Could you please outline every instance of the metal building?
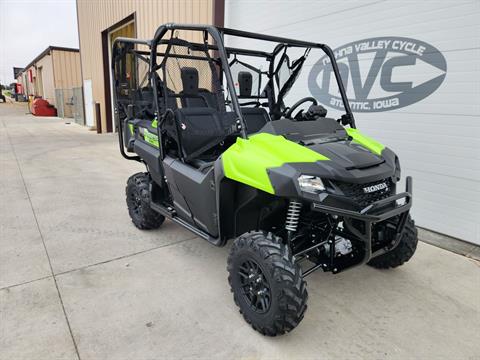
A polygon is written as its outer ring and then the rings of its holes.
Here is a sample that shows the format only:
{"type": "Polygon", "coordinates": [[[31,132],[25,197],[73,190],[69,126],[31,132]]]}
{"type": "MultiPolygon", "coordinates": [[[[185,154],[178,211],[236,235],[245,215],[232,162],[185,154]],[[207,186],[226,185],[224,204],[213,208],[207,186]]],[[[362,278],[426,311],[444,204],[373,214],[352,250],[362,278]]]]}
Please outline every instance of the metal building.
{"type": "Polygon", "coordinates": [[[111,93],[110,64],[110,51],[113,40],[118,37],[134,37],[150,39],[160,24],[167,22],[215,24],[222,26],[224,12],[223,1],[211,0],[192,0],[170,1],[166,0],[154,1],[131,0],[125,1],[101,1],[77,0],[77,9],[79,36],[85,104],[86,125],[97,128],[99,132],[113,132],[111,93]]]}
{"type": "MultiPolygon", "coordinates": [[[[476,0],[458,1],[364,1],[358,2],[320,1],[244,1],[226,0],[225,26],[328,44],[334,49],[357,123],[362,131],[392,148],[400,156],[403,173],[414,177],[414,199],[413,214],[419,226],[480,245],[480,141],[478,135],[480,128],[480,21],[480,2],[476,0]]],[[[287,107],[304,96],[312,96],[329,109],[329,116],[336,116],[340,111],[336,89],[332,86],[328,63],[320,56],[311,52],[298,81],[304,85],[290,90],[287,107]]],[[[238,42],[225,40],[228,45],[241,46],[238,42]]]]}
{"type": "MultiPolygon", "coordinates": [[[[59,93],[67,92],[68,91],[73,93],[72,89],[81,87],[81,71],[79,50],[71,48],[49,46],[29,63],[24,69],[17,73],[17,82],[21,84],[25,95],[30,96],[42,97],[59,110],[64,110],[64,103],[71,101],[71,97],[63,99],[59,97],[59,93]]],[[[69,117],[72,116],[71,110],[67,110],[71,113],[64,114],[69,117]]]]}
{"type": "Polygon", "coordinates": [[[83,123],[82,82],[80,63],[80,54],[78,49],[69,48],[54,46],[49,46],[30,62],[27,66],[17,73],[17,82],[21,84],[26,97],[32,96],[41,97],[57,108],[57,112],[60,117],[74,117],[79,123],[83,123]]]}

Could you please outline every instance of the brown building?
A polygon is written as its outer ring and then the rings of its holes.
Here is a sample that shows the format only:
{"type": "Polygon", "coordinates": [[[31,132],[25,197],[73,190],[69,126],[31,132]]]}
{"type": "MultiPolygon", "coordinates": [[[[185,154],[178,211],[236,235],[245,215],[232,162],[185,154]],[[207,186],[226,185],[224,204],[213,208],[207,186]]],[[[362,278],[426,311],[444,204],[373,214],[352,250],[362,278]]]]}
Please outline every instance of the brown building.
{"type": "Polygon", "coordinates": [[[56,90],[78,88],[82,86],[79,49],[50,46],[32,60],[24,69],[17,73],[17,82],[22,84],[23,91],[26,96],[32,95],[44,98],[51,104],[57,107],[62,104],[57,104],[58,100],[56,97],[56,90]]]}
{"type": "Polygon", "coordinates": [[[110,68],[110,51],[113,40],[119,36],[151,39],[159,25],[169,22],[215,24],[223,26],[223,1],[213,0],[168,0],[148,1],[140,0],[106,1],[77,0],[77,10],[84,93],[86,126],[96,127],[103,132],[113,132],[110,68]],[[100,108],[99,114],[94,110],[97,102],[100,108]]]}

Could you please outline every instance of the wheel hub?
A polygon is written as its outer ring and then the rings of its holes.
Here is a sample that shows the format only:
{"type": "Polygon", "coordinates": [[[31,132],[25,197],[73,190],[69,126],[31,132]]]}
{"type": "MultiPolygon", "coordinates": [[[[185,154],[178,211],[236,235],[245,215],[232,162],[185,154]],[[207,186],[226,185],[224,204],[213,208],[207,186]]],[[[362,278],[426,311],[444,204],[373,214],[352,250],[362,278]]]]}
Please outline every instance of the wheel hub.
{"type": "Polygon", "coordinates": [[[135,214],[139,214],[140,210],[142,206],[142,200],[140,196],[137,192],[135,192],[131,194],[132,203],[133,207],[133,210],[135,214]]]}
{"type": "Polygon", "coordinates": [[[259,265],[253,260],[250,259],[243,262],[239,267],[238,274],[243,291],[244,296],[247,303],[252,309],[258,313],[264,313],[269,310],[271,303],[271,294],[270,287],[259,265]]]}

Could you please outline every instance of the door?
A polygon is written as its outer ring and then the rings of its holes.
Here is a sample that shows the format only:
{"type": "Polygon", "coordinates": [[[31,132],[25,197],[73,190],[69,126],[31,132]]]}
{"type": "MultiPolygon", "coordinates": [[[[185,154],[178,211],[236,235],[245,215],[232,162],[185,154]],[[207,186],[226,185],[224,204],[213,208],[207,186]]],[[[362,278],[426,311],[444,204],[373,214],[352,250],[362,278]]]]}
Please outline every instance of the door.
{"type": "MultiPolygon", "coordinates": [[[[111,132],[115,127],[113,126],[114,122],[114,105],[111,99],[112,79],[110,75],[111,67],[110,69],[112,55],[111,52],[112,45],[114,40],[119,37],[126,37],[135,38],[135,21],[133,15],[131,15],[119,23],[102,32],[103,61],[104,65],[105,105],[107,128],[107,132],[111,132]]],[[[131,75],[133,63],[126,64],[131,67],[129,72],[131,75]]]]}
{"type": "Polygon", "coordinates": [[[93,127],[95,122],[94,119],[94,105],[92,87],[92,81],[89,79],[85,80],[84,80],[83,84],[84,92],[85,116],[86,121],[85,122],[86,126],[91,127],[93,127]]]}
{"type": "Polygon", "coordinates": [[[43,98],[44,94],[43,83],[43,69],[42,67],[38,67],[37,70],[37,95],[43,98]]]}

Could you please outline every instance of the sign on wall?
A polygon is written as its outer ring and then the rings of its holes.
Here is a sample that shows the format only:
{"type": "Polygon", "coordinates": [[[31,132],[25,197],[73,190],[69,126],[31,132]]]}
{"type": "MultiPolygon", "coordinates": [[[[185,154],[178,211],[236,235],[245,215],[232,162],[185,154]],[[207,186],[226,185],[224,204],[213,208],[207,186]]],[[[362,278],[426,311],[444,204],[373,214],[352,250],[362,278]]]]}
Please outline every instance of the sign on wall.
{"type": "MultiPolygon", "coordinates": [[[[427,97],[439,88],[446,76],[447,66],[445,58],[440,51],[431,45],[422,41],[403,37],[376,37],[352,42],[334,49],[335,55],[344,84],[347,89],[352,110],[356,112],[378,112],[398,109],[416,103],[427,97]]],[[[343,110],[343,104],[333,81],[334,76],[328,56],[324,56],[314,64],[309,74],[308,82],[310,93],[322,103],[333,108],[343,110]]]]}

